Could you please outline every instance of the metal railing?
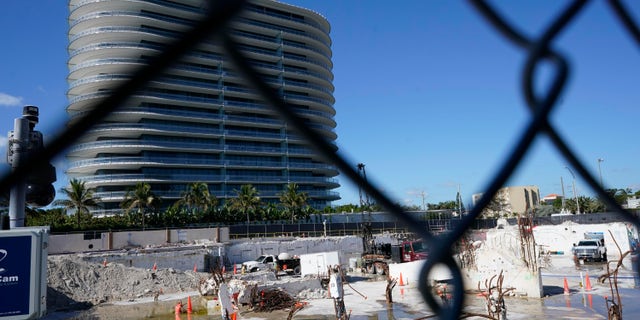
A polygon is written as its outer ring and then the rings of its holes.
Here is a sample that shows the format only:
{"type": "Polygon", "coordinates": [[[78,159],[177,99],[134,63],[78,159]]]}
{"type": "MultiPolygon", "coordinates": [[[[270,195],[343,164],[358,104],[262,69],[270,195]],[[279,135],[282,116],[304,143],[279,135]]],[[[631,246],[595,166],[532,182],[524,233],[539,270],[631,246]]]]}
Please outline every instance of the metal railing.
{"type": "MultiPolygon", "coordinates": [[[[420,292],[430,307],[440,319],[456,319],[461,313],[464,299],[461,272],[452,256],[451,247],[473,225],[474,221],[512,174],[529,150],[535,137],[546,135],[560,153],[606,204],[611,209],[640,229],[640,222],[614,200],[589,173],[573,151],[547,119],[564,89],[569,73],[569,67],[565,58],[551,47],[551,43],[571,23],[587,2],[583,0],[572,1],[549,25],[538,39],[530,38],[519,32],[483,0],[469,0],[470,4],[502,35],[523,51],[527,58],[522,77],[522,91],[532,115],[519,136],[518,142],[486,188],[481,199],[470,213],[462,218],[451,231],[437,236],[422,228],[414,217],[407,214],[378,188],[361,177],[354,166],[337,153],[335,146],[307,126],[261,78],[254,68],[242,54],[237,43],[229,34],[224,33],[225,27],[245,6],[246,1],[225,0],[211,2],[211,7],[206,16],[181,37],[143,67],[111,94],[95,104],[93,110],[85,115],[82,121],[77,121],[36,156],[31,157],[15,170],[0,181],[0,186],[4,191],[24,177],[34,168],[47,163],[74,141],[148,83],[161,76],[164,71],[202,41],[214,34],[221,38],[228,56],[249,85],[295,130],[319,153],[331,162],[349,179],[394,215],[412,231],[423,238],[432,251],[422,270],[419,285],[420,292]],[[427,281],[427,275],[435,264],[445,264],[453,276],[453,298],[448,306],[439,304],[431,293],[431,288],[427,281]],[[555,71],[548,91],[541,94],[533,90],[533,73],[542,62],[550,64],[555,71]]],[[[609,0],[608,4],[633,39],[640,45],[640,30],[619,0],[609,0]]]]}

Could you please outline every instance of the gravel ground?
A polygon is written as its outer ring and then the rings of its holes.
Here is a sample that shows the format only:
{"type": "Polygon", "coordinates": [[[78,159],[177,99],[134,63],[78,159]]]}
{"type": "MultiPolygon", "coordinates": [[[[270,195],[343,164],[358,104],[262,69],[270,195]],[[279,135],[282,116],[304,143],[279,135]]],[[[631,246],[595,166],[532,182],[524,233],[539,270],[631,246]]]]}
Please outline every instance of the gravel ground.
{"type": "MultiPolygon", "coordinates": [[[[86,262],[76,256],[49,256],[48,320],[65,319],[165,319],[173,316],[173,307],[177,301],[186,302],[188,297],[192,298],[196,313],[183,319],[211,319],[212,315],[207,315],[197,288],[200,280],[209,277],[207,273],[182,272],[170,269],[159,269],[155,273],[148,269],[134,268],[112,263],[105,265],[86,262]],[[161,291],[158,300],[154,302],[154,294],[161,291]]],[[[605,272],[606,264],[589,264],[576,266],[569,256],[553,256],[549,266],[542,270],[545,298],[535,299],[508,297],[506,302],[509,312],[509,319],[556,319],[563,318],[606,319],[606,305],[604,297],[612,295],[608,283],[598,283],[597,277],[605,272]],[[585,291],[583,278],[588,273],[591,278],[592,291],[585,291]],[[565,296],[563,285],[565,277],[568,283],[570,294],[565,296]]],[[[384,295],[386,283],[382,278],[369,279],[362,276],[355,276],[350,284],[353,288],[345,287],[345,304],[354,319],[418,319],[432,314],[422,300],[416,288],[396,286],[393,293],[394,303],[390,308],[386,305],[384,295]]],[[[246,276],[258,281],[263,285],[288,285],[293,291],[298,290],[303,294],[295,298],[308,303],[293,319],[334,319],[333,299],[326,299],[326,291],[308,288],[295,278],[283,277],[279,281],[273,281],[269,274],[254,273],[246,276]]],[[[630,272],[630,265],[626,260],[621,272],[620,286],[625,318],[635,318],[640,316],[640,305],[635,303],[640,297],[640,290],[634,288],[634,282],[630,272]]],[[[240,310],[240,319],[286,319],[289,310],[282,310],[266,313],[256,313],[243,306],[240,310]]],[[[471,294],[466,297],[466,311],[484,313],[484,298],[471,294]]]]}
{"type": "Polygon", "coordinates": [[[156,294],[160,295],[183,292],[196,291],[201,278],[207,277],[207,273],[184,272],[171,269],[160,269],[156,270],[128,267],[115,263],[99,264],[89,263],[74,255],[61,255],[59,256],[49,256],[47,274],[48,272],[47,309],[51,311],[85,309],[94,305],[116,301],[123,301],[138,299],[145,297],[153,299],[156,294]]]}

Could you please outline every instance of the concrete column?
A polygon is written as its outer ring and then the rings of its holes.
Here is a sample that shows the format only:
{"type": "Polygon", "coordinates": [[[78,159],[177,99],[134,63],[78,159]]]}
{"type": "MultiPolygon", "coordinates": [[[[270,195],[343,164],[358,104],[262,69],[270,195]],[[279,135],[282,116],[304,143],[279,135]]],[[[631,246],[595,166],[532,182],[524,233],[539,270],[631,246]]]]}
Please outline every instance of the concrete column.
{"type": "MultiPolygon", "coordinates": [[[[9,208],[10,228],[12,229],[18,227],[24,227],[25,213],[26,182],[23,180],[14,184],[10,191],[10,201],[9,208]]],[[[13,153],[12,169],[17,168],[25,159],[29,141],[29,121],[25,118],[16,118],[14,121],[14,142],[10,145],[13,153]]]]}
{"type": "Polygon", "coordinates": [[[113,232],[109,231],[107,234],[107,250],[113,250],[113,232]]]}

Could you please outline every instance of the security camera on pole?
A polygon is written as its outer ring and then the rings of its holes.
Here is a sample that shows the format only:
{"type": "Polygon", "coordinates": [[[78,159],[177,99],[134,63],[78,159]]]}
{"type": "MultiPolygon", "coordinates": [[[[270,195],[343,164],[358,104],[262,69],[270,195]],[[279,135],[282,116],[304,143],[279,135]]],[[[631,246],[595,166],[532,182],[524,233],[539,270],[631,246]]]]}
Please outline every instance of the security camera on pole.
{"type": "MultiPolygon", "coordinates": [[[[10,191],[10,201],[9,208],[10,228],[20,227],[24,227],[25,213],[25,203],[35,207],[42,207],[51,203],[55,196],[55,190],[52,183],[56,181],[56,174],[55,169],[52,165],[47,163],[46,165],[35,168],[21,181],[13,185],[10,191]]],[[[7,151],[7,161],[14,170],[32,154],[37,152],[44,148],[42,133],[33,129],[38,122],[39,111],[37,106],[24,106],[22,117],[14,119],[14,131],[10,131],[8,136],[9,144],[7,151]]]]}

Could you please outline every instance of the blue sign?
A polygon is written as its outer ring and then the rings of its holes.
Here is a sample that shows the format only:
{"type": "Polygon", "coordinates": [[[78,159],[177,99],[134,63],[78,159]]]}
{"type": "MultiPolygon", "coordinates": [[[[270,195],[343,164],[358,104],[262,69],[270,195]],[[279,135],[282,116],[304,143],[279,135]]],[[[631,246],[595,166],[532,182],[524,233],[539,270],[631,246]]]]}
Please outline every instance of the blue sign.
{"type": "Polygon", "coordinates": [[[32,247],[32,236],[27,235],[25,236],[18,236],[0,237],[0,317],[23,315],[29,315],[30,293],[30,278],[32,247]]]}

